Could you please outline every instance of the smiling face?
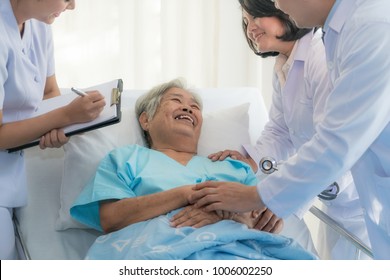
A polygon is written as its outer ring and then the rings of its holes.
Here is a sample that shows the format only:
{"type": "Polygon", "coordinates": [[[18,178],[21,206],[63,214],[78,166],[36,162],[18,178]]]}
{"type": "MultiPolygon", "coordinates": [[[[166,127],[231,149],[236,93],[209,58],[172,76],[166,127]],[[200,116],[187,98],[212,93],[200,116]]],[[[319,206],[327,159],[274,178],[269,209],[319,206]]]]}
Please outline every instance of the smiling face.
{"type": "Polygon", "coordinates": [[[248,13],[244,9],[242,13],[244,24],[245,22],[246,27],[247,37],[251,40],[258,51],[263,53],[266,52],[281,51],[281,40],[277,38],[280,37],[285,33],[284,28],[281,22],[278,18],[274,17],[254,17],[248,13]]]}
{"type": "Polygon", "coordinates": [[[139,120],[142,128],[148,133],[151,140],[151,148],[157,149],[164,148],[168,148],[188,152],[196,152],[201,130],[203,119],[199,104],[196,101],[190,93],[182,89],[173,87],[167,90],[164,94],[153,118],[149,119],[145,112],[141,113],[139,120]]]}

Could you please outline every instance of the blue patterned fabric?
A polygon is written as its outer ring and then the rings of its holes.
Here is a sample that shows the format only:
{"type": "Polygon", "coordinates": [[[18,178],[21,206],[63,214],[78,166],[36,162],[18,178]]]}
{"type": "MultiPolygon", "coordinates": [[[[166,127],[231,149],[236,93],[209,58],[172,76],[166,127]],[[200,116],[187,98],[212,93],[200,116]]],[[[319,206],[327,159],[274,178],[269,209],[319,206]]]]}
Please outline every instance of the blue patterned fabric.
{"type": "Polygon", "coordinates": [[[230,220],[225,220],[198,229],[190,227],[176,228],[171,227],[169,222],[173,215],[180,210],[176,210],[168,214],[146,221],[131,225],[120,230],[109,234],[100,236],[94,243],[88,252],[86,258],[93,259],[121,260],[125,259],[142,260],[171,260],[175,259],[200,260],[212,260],[257,259],[265,260],[274,259],[316,259],[316,256],[305,250],[297,243],[291,239],[283,236],[250,229],[244,225],[230,220]]]}

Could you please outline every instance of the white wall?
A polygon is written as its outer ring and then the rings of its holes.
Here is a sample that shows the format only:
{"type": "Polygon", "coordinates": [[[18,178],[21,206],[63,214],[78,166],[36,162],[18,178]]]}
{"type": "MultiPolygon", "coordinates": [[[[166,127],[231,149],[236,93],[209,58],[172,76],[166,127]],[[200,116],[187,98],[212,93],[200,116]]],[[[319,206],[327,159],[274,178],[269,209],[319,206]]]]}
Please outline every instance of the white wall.
{"type": "Polygon", "coordinates": [[[116,78],[122,78],[126,88],[137,89],[147,89],[159,83],[179,76],[186,78],[190,85],[198,87],[229,87],[252,86],[261,88],[267,106],[270,102],[271,75],[273,59],[262,59],[255,56],[248,47],[241,30],[241,10],[237,0],[85,0],[76,2],[76,9],[62,14],[53,25],[56,54],[56,74],[60,87],[80,86],[85,87],[116,78]]]}

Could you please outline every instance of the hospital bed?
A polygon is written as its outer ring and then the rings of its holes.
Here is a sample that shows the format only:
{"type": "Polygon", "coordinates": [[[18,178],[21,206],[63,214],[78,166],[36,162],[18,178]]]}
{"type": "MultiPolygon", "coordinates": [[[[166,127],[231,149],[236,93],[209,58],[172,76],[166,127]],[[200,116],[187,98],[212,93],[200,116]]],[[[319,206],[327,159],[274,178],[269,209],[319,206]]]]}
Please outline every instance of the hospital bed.
{"type": "MultiPolygon", "coordinates": [[[[30,148],[25,150],[29,188],[28,193],[28,205],[15,211],[15,222],[20,258],[27,259],[52,260],[83,259],[88,249],[100,233],[87,228],[73,220],[69,214],[69,207],[84,185],[94,172],[101,158],[112,149],[119,146],[129,144],[142,144],[141,134],[134,113],[134,106],[136,99],[145,91],[139,90],[124,90],[121,103],[122,109],[122,118],[121,123],[71,137],[70,141],[63,148],[41,150],[37,147],[30,148]]],[[[204,122],[199,144],[199,155],[205,155],[223,149],[229,149],[242,150],[241,145],[245,143],[255,143],[267,119],[267,112],[259,90],[255,88],[228,88],[222,89],[211,88],[207,89],[193,89],[202,96],[204,104],[204,122]]],[[[358,252],[371,253],[364,245],[346,232],[336,223],[323,213],[319,206],[313,206],[303,221],[293,218],[286,220],[282,234],[292,237],[307,249],[316,252],[316,239],[319,223],[324,223],[331,226],[355,244],[358,252]]]]}

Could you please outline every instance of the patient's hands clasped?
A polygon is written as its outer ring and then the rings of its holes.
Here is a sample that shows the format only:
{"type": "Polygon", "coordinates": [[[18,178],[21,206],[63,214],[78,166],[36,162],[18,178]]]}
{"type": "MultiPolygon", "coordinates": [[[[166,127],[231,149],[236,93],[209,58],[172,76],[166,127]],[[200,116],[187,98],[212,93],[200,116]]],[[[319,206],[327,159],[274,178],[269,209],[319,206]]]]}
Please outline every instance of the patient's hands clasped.
{"type": "Polygon", "coordinates": [[[182,210],[171,219],[171,227],[179,227],[190,226],[195,228],[199,228],[207,225],[215,223],[223,219],[223,218],[219,217],[216,212],[207,212],[200,208],[197,208],[192,205],[189,205],[182,210]]]}
{"type": "Polygon", "coordinates": [[[179,228],[189,226],[189,227],[200,228],[224,220],[232,220],[246,225],[250,228],[273,233],[280,233],[283,227],[283,220],[279,218],[267,209],[263,211],[258,210],[242,213],[236,213],[225,211],[216,211],[206,212],[205,209],[197,208],[193,205],[189,205],[171,218],[171,226],[179,228]]]}
{"type": "Polygon", "coordinates": [[[247,186],[239,183],[208,181],[197,184],[194,188],[195,192],[189,197],[189,202],[195,206],[209,212],[222,210],[237,213],[237,217],[232,218],[236,221],[245,223],[251,228],[255,228],[264,231],[275,233],[279,233],[283,227],[283,220],[279,218],[268,209],[265,206],[258,195],[256,186],[247,186]],[[250,209],[259,209],[253,211],[250,209]],[[246,216],[250,213],[250,217],[246,216]]]}

